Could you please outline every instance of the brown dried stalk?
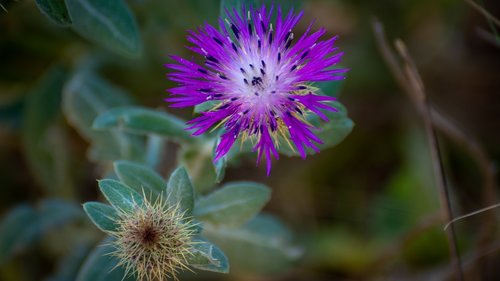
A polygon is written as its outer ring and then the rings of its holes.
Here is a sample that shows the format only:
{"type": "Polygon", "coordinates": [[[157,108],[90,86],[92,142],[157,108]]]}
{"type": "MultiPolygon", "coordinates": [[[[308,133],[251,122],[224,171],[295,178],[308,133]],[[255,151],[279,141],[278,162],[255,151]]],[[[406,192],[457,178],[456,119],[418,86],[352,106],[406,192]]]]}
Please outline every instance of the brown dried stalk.
{"type": "Polygon", "coordinates": [[[485,9],[475,2],[471,0],[465,0],[465,2],[480,13],[489,21],[490,21],[499,27],[500,27],[500,20],[495,17],[485,9]]]}
{"type": "MultiPolygon", "coordinates": [[[[446,221],[451,221],[453,218],[451,207],[450,197],[438,141],[432,119],[432,114],[422,81],[414,63],[409,54],[404,44],[400,39],[396,41],[395,46],[404,62],[403,68],[401,67],[386,40],[382,24],[376,20],[373,25],[375,34],[379,48],[397,80],[403,88],[409,95],[420,112],[425,124],[428,140],[430,147],[437,184],[439,189],[443,216],[446,221]]],[[[464,280],[462,267],[456,239],[456,234],[453,223],[446,232],[451,251],[452,263],[455,267],[458,280],[464,280]]]]}
{"type": "MultiPolygon", "coordinates": [[[[432,123],[436,129],[443,133],[449,138],[464,148],[475,161],[482,176],[483,186],[482,201],[485,206],[490,206],[497,203],[498,195],[496,189],[497,186],[495,178],[495,167],[492,160],[479,143],[475,137],[462,131],[459,127],[448,118],[430,106],[432,123]]],[[[418,97],[410,86],[400,65],[388,44],[385,38],[382,24],[375,20],[373,26],[379,48],[392,73],[399,85],[403,88],[415,105],[420,114],[424,114],[425,109],[422,103],[418,102],[418,97]]],[[[478,246],[480,247],[489,242],[494,224],[483,223],[478,246]]],[[[485,221],[491,221],[495,219],[494,214],[488,213],[485,221]]]]}

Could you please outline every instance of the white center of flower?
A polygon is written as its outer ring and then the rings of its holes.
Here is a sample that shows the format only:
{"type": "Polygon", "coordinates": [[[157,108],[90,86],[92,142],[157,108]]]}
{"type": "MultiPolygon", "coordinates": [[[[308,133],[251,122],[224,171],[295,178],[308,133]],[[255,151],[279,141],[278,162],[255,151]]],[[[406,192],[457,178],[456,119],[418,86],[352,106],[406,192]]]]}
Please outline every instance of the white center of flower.
{"type": "Polygon", "coordinates": [[[262,107],[267,105],[277,99],[280,94],[280,78],[277,73],[279,70],[274,61],[268,65],[264,59],[252,57],[254,58],[242,59],[246,62],[240,64],[239,67],[236,81],[238,81],[239,86],[235,93],[240,98],[247,102],[249,107],[254,106],[262,107]]]}

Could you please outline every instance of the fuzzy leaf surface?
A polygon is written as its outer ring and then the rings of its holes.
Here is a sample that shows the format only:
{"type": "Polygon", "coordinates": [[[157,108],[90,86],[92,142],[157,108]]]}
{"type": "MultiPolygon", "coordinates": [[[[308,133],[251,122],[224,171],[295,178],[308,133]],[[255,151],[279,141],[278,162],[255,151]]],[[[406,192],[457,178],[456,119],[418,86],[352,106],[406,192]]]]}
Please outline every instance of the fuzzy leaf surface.
{"type": "Polygon", "coordinates": [[[73,22],[72,28],[83,37],[93,42],[123,55],[132,57],[136,57],[140,55],[143,47],[136,21],[134,16],[125,1],[119,0],[112,1],[90,0],[65,0],[70,17],[73,22]]]}
{"type": "Polygon", "coordinates": [[[127,212],[133,211],[137,207],[142,205],[143,201],[143,197],[137,192],[131,188],[115,180],[109,179],[99,180],[98,183],[101,191],[105,197],[111,204],[115,209],[127,212]]]}
{"type": "Polygon", "coordinates": [[[36,0],[36,3],[40,10],[50,19],[55,23],[62,26],[68,26],[72,24],[71,18],[70,17],[64,0],[36,0]]]}
{"type": "Polygon", "coordinates": [[[190,256],[188,261],[190,266],[198,269],[222,273],[229,273],[229,264],[227,258],[223,252],[216,246],[204,238],[198,237],[193,240],[200,243],[194,245],[192,250],[193,256],[190,256]]]}
{"type": "Polygon", "coordinates": [[[159,175],[153,170],[146,166],[141,164],[128,161],[116,161],[114,164],[114,169],[120,181],[130,187],[142,195],[143,191],[146,196],[154,195],[155,197],[162,193],[162,192],[166,191],[166,183],[163,178],[159,175]]]}
{"type": "Polygon", "coordinates": [[[168,181],[167,186],[167,197],[170,207],[176,204],[180,204],[181,211],[185,211],[187,216],[191,216],[193,211],[194,203],[194,189],[188,174],[184,167],[178,167],[171,175],[168,181]]]}
{"type": "Polygon", "coordinates": [[[124,91],[111,84],[105,80],[89,71],[78,71],[64,87],[63,106],[64,113],[69,122],[77,129],[80,134],[92,144],[88,154],[90,159],[97,162],[110,161],[120,159],[133,160],[142,162],[145,154],[144,140],[138,136],[134,136],[118,130],[99,131],[92,129],[92,123],[97,116],[113,107],[128,105],[133,102],[124,91]]]}
{"type": "Polygon", "coordinates": [[[208,195],[197,200],[194,215],[200,220],[209,222],[216,225],[238,226],[243,224],[255,216],[264,206],[269,201],[271,194],[271,190],[266,186],[262,184],[251,182],[236,182],[226,184],[221,188],[208,195]]]}
{"type": "Polygon", "coordinates": [[[98,202],[88,202],[83,204],[83,208],[87,215],[94,224],[101,230],[105,232],[111,232],[115,231],[118,227],[116,222],[119,218],[119,217],[116,211],[112,206],[98,202]]]}
{"type": "Polygon", "coordinates": [[[120,107],[111,109],[98,116],[93,125],[93,128],[100,130],[115,128],[128,132],[141,135],[147,135],[152,134],[164,137],[167,137],[178,142],[193,142],[194,138],[185,130],[185,122],[178,118],[165,112],[158,111],[140,107],[129,106],[127,107],[120,107]]]}
{"type": "Polygon", "coordinates": [[[239,228],[220,226],[220,227],[209,224],[204,224],[204,235],[222,249],[231,262],[231,267],[239,272],[268,274],[281,272],[290,267],[292,262],[298,258],[301,254],[301,250],[295,247],[291,243],[291,232],[284,225],[275,218],[269,215],[265,215],[261,214],[239,228]]]}

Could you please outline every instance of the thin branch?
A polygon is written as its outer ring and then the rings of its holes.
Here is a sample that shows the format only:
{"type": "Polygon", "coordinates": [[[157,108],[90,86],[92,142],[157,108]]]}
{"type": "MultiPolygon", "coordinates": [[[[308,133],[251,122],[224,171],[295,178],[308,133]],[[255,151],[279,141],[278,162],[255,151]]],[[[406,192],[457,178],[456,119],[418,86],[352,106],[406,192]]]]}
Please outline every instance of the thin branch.
{"type": "Polygon", "coordinates": [[[8,13],[7,9],[0,3],[0,8],[6,12],[7,13],[8,13]]]}
{"type": "MultiPolygon", "coordinates": [[[[395,44],[398,51],[405,64],[403,68],[398,64],[396,57],[391,50],[386,40],[382,24],[376,20],[374,24],[374,29],[378,44],[381,51],[396,77],[405,90],[412,98],[417,107],[420,108],[421,116],[423,117],[425,125],[437,183],[439,189],[443,215],[445,220],[449,221],[453,220],[450,197],[443,164],[440,148],[435,130],[432,121],[432,113],[420,75],[404,44],[401,40],[397,40],[395,44]]],[[[455,267],[458,280],[464,280],[462,267],[456,239],[456,233],[453,225],[451,225],[450,230],[446,232],[451,251],[452,263],[455,267]]]]}
{"type": "Polygon", "coordinates": [[[499,27],[500,27],[500,20],[495,17],[485,9],[475,2],[471,0],[463,0],[469,5],[480,13],[490,21],[499,27]]]}
{"type": "MultiPolygon", "coordinates": [[[[416,67],[403,41],[398,39],[395,43],[396,48],[405,62],[405,68],[406,76],[418,99],[424,109],[422,116],[424,120],[426,130],[434,169],[434,173],[439,190],[443,215],[445,219],[449,221],[453,220],[453,215],[451,205],[450,192],[445,173],[440,146],[435,129],[432,123],[432,120],[429,100],[425,92],[423,83],[416,67]]],[[[456,232],[452,223],[449,231],[446,232],[450,246],[453,264],[455,264],[457,271],[457,278],[462,281],[464,280],[463,271],[457,241],[456,232]]]]}
{"type": "Polygon", "coordinates": [[[500,41],[496,35],[484,29],[477,27],[476,26],[475,31],[477,36],[487,42],[498,48],[500,48],[500,41]]]}
{"type": "MultiPolygon", "coordinates": [[[[447,117],[442,114],[434,108],[430,107],[433,125],[451,139],[466,149],[477,164],[481,173],[483,179],[484,189],[483,197],[484,205],[493,205],[497,197],[495,176],[496,176],[495,167],[492,160],[484,150],[477,140],[471,135],[464,132],[454,123],[447,117]]],[[[418,103],[418,98],[410,86],[398,61],[387,43],[382,24],[378,21],[374,19],[373,25],[375,36],[381,53],[400,87],[403,88],[415,105],[420,114],[424,114],[425,109],[419,101],[418,103]]]]}
{"type": "Polygon", "coordinates": [[[458,221],[475,215],[481,213],[495,208],[500,207],[500,203],[497,204],[483,208],[467,214],[455,218],[451,221],[446,224],[444,228],[445,231],[451,224],[452,224],[458,221]]]}

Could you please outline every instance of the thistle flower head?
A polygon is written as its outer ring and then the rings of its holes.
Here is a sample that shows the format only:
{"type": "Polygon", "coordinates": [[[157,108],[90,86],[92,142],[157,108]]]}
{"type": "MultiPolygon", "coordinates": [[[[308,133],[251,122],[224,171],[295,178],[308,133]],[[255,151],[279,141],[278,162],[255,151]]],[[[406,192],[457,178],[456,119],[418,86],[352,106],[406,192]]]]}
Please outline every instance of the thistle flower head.
{"type": "Polygon", "coordinates": [[[191,224],[185,221],[184,213],[180,211],[178,205],[169,207],[166,204],[166,200],[158,199],[152,203],[146,200],[131,211],[119,211],[118,229],[111,234],[116,238],[113,244],[115,249],[112,255],[116,256],[119,260],[118,266],[124,266],[126,274],[137,276],[138,280],[152,280],[163,281],[170,277],[177,281],[176,273],[181,269],[187,269],[187,259],[191,254],[191,248],[194,243],[191,239],[194,231],[191,224]]]}
{"type": "Polygon", "coordinates": [[[334,45],[336,37],[321,41],[320,39],[327,31],[323,28],[311,33],[311,24],[303,35],[296,39],[292,30],[304,13],[294,14],[291,10],[283,20],[281,8],[278,6],[276,21],[272,23],[273,7],[268,11],[264,5],[257,9],[243,7],[241,11],[226,11],[227,18],[219,20],[219,30],[209,24],[189,33],[187,40],[193,44],[189,49],[205,58],[204,65],[176,56],[171,56],[175,63],[165,65],[175,71],[169,74],[170,79],[178,83],[177,87],[170,89],[171,97],[166,99],[174,107],[190,107],[210,101],[215,101],[213,108],[204,112],[198,117],[188,122],[195,135],[199,135],[212,128],[222,126],[224,131],[216,151],[215,161],[226,155],[236,140],[240,138],[244,141],[249,140],[254,143],[253,149],[258,152],[257,163],[265,155],[267,163],[267,174],[271,173],[271,154],[277,159],[280,140],[285,140],[305,158],[308,147],[319,152],[317,145],[323,143],[311,130],[315,128],[305,120],[307,114],[315,114],[327,121],[327,117],[321,110],[336,111],[329,103],[335,98],[318,94],[312,82],[344,79],[342,73],[347,70],[331,68],[341,60],[342,53],[336,53],[337,49],[334,45]]]}

